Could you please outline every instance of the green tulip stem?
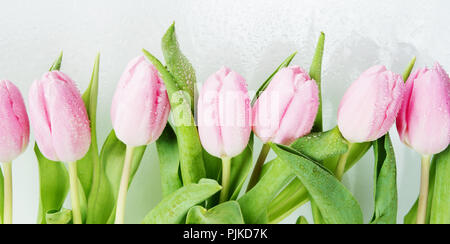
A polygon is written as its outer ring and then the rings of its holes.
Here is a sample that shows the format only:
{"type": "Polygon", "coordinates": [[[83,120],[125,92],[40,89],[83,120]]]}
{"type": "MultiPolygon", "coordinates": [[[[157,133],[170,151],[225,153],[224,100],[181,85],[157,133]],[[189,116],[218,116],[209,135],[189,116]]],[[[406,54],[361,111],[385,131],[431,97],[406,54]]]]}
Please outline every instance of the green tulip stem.
{"type": "Polygon", "coordinates": [[[115,224],[124,224],[125,214],[126,199],[128,190],[130,174],[131,174],[132,159],[134,148],[134,147],[127,145],[126,148],[126,152],[124,164],[121,179],[118,196],[117,203],[117,207],[115,220],[115,224]]]}
{"type": "Polygon", "coordinates": [[[420,190],[418,207],[417,214],[417,218],[416,223],[419,224],[425,224],[426,215],[427,211],[428,193],[429,183],[429,177],[430,169],[431,155],[423,155],[422,157],[421,168],[421,179],[420,190]]]}
{"type": "Polygon", "coordinates": [[[222,190],[220,194],[220,201],[221,203],[227,201],[229,193],[230,183],[230,174],[231,162],[231,158],[227,157],[223,157],[222,160],[222,167],[223,165],[222,172],[222,190]]]}
{"type": "Polygon", "coordinates": [[[68,163],[69,169],[70,187],[71,197],[72,208],[73,220],[73,224],[82,224],[82,220],[80,204],[80,200],[79,195],[80,197],[79,188],[79,183],[77,173],[77,163],[76,161],[74,162],[70,162],[68,163]]]}
{"type": "Polygon", "coordinates": [[[351,149],[353,145],[354,144],[349,142],[348,144],[348,148],[347,152],[341,155],[338,162],[335,172],[335,175],[337,179],[342,180],[343,174],[344,176],[346,166],[351,149]]]}
{"type": "Polygon", "coordinates": [[[265,162],[268,154],[270,150],[270,145],[267,143],[263,145],[256,163],[250,179],[249,182],[246,192],[250,191],[258,182],[259,181],[262,169],[265,162]]]}
{"type": "Polygon", "coordinates": [[[12,166],[11,162],[8,162],[3,164],[4,174],[4,224],[12,224],[12,166]]]}

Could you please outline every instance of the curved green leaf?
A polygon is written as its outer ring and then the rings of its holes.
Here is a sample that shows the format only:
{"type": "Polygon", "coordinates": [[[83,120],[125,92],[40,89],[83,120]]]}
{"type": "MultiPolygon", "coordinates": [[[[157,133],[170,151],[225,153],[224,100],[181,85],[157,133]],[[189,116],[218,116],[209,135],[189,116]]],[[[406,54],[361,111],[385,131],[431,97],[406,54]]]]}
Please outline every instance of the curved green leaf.
{"type": "Polygon", "coordinates": [[[301,206],[309,201],[308,193],[306,189],[298,178],[294,178],[273,200],[270,204],[268,208],[268,215],[269,223],[278,223],[291,214],[297,209],[301,206]]]}
{"type": "MultiPolygon", "coordinates": [[[[112,130],[106,140],[102,148],[100,156],[101,165],[104,165],[105,175],[109,181],[101,180],[106,185],[101,188],[106,191],[101,194],[105,194],[105,199],[102,201],[108,205],[97,207],[103,207],[104,211],[98,213],[103,221],[109,211],[109,215],[108,223],[114,222],[115,214],[114,208],[115,208],[117,198],[123,169],[126,149],[126,145],[117,138],[114,130],[112,130]],[[111,192],[108,192],[107,187],[108,182],[110,184],[111,192]],[[112,194],[113,200],[111,205],[111,194],[112,194]]],[[[132,159],[132,165],[129,183],[130,186],[138,169],[147,146],[141,146],[134,149],[132,159]]]]}
{"type": "Polygon", "coordinates": [[[69,209],[63,209],[60,211],[50,211],[46,213],[46,220],[47,224],[70,224],[72,221],[72,211],[69,209]]]}
{"type": "Polygon", "coordinates": [[[267,171],[253,188],[241,197],[238,201],[241,207],[242,212],[246,224],[261,224],[261,218],[268,219],[265,216],[267,208],[270,203],[275,196],[294,176],[288,165],[284,163],[277,157],[270,165],[267,171]]]}
{"type": "Polygon", "coordinates": [[[167,124],[161,136],[156,142],[156,146],[158,154],[160,167],[161,184],[162,188],[163,197],[168,195],[182,187],[182,182],[180,178],[179,171],[179,164],[178,147],[177,143],[176,136],[170,124],[167,124]]]}
{"type": "MultiPolygon", "coordinates": [[[[365,155],[372,145],[372,143],[370,142],[364,142],[362,143],[353,143],[350,149],[349,155],[348,155],[346,164],[345,171],[347,171],[351,168],[365,155]]],[[[340,155],[339,155],[332,157],[328,158],[323,161],[324,166],[330,170],[330,171],[334,172],[337,166],[339,159],[340,155]]]]}
{"type": "Polygon", "coordinates": [[[450,145],[447,149],[433,157],[433,163],[435,166],[434,188],[431,196],[432,200],[429,222],[431,224],[450,224],[450,145]]]}
{"type": "Polygon", "coordinates": [[[144,224],[175,224],[182,223],[186,215],[190,208],[204,201],[223,188],[214,180],[208,179],[201,179],[198,184],[192,184],[186,185],[166,197],[153,209],[149,212],[143,221],[144,224]]]}
{"type": "Polygon", "coordinates": [[[239,204],[235,201],[229,201],[221,204],[209,210],[206,209],[200,206],[195,206],[190,209],[187,215],[186,224],[244,224],[243,218],[239,204]]]}
{"type": "MultiPolygon", "coordinates": [[[[308,198],[307,192],[303,187],[299,179],[294,177],[290,168],[276,160],[272,160],[264,165],[258,188],[254,193],[246,194],[245,199],[250,203],[258,203],[259,208],[246,208],[241,206],[245,216],[247,211],[255,212],[251,218],[254,222],[267,208],[268,220],[271,222],[280,216],[284,217],[284,213],[289,210],[294,210],[300,205],[306,202],[308,198]],[[290,182],[276,198],[274,198],[288,182],[290,182]],[[277,179],[276,183],[272,184],[273,178],[277,179]],[[279,164],[272,168],[275,163],[279,164]],[[285,169],[285,173],[280,171],[285,169]]],[[[337,128],[324,132],[312,133],[299,139],[291,145],[293,148],[315,160],[320,161],[333,156],[340,155],[346,152],[348,147],[346,142],[337,128]]]]}
{"type": "Polygon", "coordinates": [[[310,69],[310,70],[309,74],[311,78],[315,80],[317,85],[319,89],[319,105],[317,114],[314,123],[312,130],[314,132],[319,132],[323,131],[322,112],[321,78],[322,64],[323,55],[324,51],[325,35],[323,32],[321,32],[316,48],[315,52],[310,69]]]}
{"type": "Polygon", "coordinates": [[[94,66],[89,87],[87,89],[82,96],[90,122],[91,134],[91,144],[89,150],[83,158],[77,161],[77,165],[78,177],[80,181],[83,188],[85,194],[85,198],[88,198],[91,191],[91,188],[94,181],[94,175],[96,175],[95,181],[98,181],[98,176],[100,168],[99,154],[98,149],[96,130],[96,119],[97,103],[98,91],[99,69],[99,61],[100,55],[98,54],[95,60],[94,66]]]}
{"type": "Polygon", "coordinates": [[[238,197],[245,182],[247,177],[252,169],[253,163],[253,136],[251,136],[247,146],[242,153],[235,157],[231,159],[230,180],[230,200],[236,200],[238,197]]]}
{"type": "Polygon", "coordinates": [[[61,51],[59,56],[58,57],[51,66],[49,70],[50,71],[60,70],[63,56],[63,52],[61,51]]]}
{"type": "MultiPolygon", "coordinates": [[[[217,180],[219,183],[221,180],[222,164],[222,160],[210,154],[205,150],[203,148],[203,157],[205,165],[206,177],[206,178],[211,179],[217,180]]],[[[216,194],[207,199],[205,205],[208,209],[213,207],[219,204],[220,198],[220,192],[216,194]]]]}
{"type": "Polygon", "coordinates": [[[271,144],[272,148],[277,155],[284,163],[288,164],[291,169],[301,181],[307,190],[312,199],[315,201],[326,223],[357,223],[362,223],[363,219],[361,209],[358,203],[349,191],[325,168],[302,155],[298,152],[288,147],[281,145],[271,144]]]}
{"type": "Polygon", "coordinates": [[[403,75],[403,79],[405,83],[409,77],[410,74],[414,66],[416,61],[416,57],[414,57],[410,62],[407,68],[404,72],[403,75]]]}
{"type": "Polygon", "coordinates": [[[99,156],[96,132],[96,116],[98,92],[99,70],[99,61],[100,55],[98,54],[95,61],[90,84],[88,88],[83,95],[83,100],[86,106],[90,120],[92,141],[91,146],[86,156],[82,160],[78,161],[78,171],[79,177],[84,189],[88,191],[86,195],[88,198],[87,209],[87,224],[102,224],[106,223],[111,213],[114,203],[114,199],[111,186],[106,176],[104,165],[99,156]]]}
{"type": "Polygon", "coordinates": [[[337,126],[329,131],[312,133],[296,140],[291,146],[291,147],[314,160],[319,161],[319,162],[332,157],[338,156],[346,152],[348,149],[347,141],[343,138],[337,126]]]}
{"type": "Polygon", "coordinates": [[[40,202],[38,216],[38,224],[46,224],[46,213],[50,211],[59,211],[61,208],[67,196],[69,189],[69,176],[64,164],[60,162],[51,161],[43,156],[39,149],[35,144],[34,149],[38,162],[39,171],[40,193],[40,202]]]}
{"type": "Polygon", "coordinates": [[[374,190],[375,208],[371,224],[395,224],[397,219],[398,195],[397,197],[396,166],[396,162],[393,147],[388,133],[384,136],[373,142],[375,158],[374,181],[374,190]]]}
{"type": "MultiPolygon", "coordinates": [[[[268,210],[269,220],[270,223],[277,223],[284,219],[297,209],[304,204],[309,201],[307,192],[298,178],[295,178],[287,187],[283,189],[273,201],[270,205],[268,210]]],[[[352,144],[348,158],[346,168],[346,172],[360,160],[360,159],[368,150],[373,143],[368,142],[364,143],[352,144]]],[[[332,172],[336,167],[340,154],[335,156],[324,160],[324,166],[332,172]]],[[[307,155],[311,158],[316,157],[303,152],[302,153],[307,155]]]]}
{"type": "Polygon", "coordinates": [[[205,150],[203,150],[203,157],[205,164],[206,177],[210,179],[215,179],[219,181],[221,176],[222,165],[222,161],[221,159],[210,154],[205,150]]]}
{"type": "Polygon", "coordinates": [[[192,65],[186,57],[181,51],[176,37],[175,28],[175,23],[173,23],[166,32],[162,39],[161,46],[162,46],[162,50],[167,67],[168,71],[172,74],[176,82],[181,89],[189,94],[189,100],[190,106],[193,112],[195,103],[194,98],[194,91],[195,87],[196,79],[195,71],[192,65]]]}
{"type": "Polygon", "coordinates": [[[185,95],[183,90],[180,88],[172,74],[164,67],[160,61],[147,51],[143,49],[144,54],[149,60],[158,70],[166,86],[170,102],[175,133],[176,133],[178,142],[181,172],[184,186],[191,183],[197,183],[202,178],[206,176],[205,168],[203,158],[203,152],[194,118],[190,108],[189,98],[185,95]]]}
{"type": "Polygon", "coordinates": [[[297,219],[296,224],[309,224],[307,220],[304,216],[301,216],[297,219]]]}
{"type": "Polygon", "coordinates": [[[415,224],[416,222],[417,217],[418,203],[418,199],[417,199],[414,204],[406,215],[405,214],[404,220],[404,224],[415,224]]]}

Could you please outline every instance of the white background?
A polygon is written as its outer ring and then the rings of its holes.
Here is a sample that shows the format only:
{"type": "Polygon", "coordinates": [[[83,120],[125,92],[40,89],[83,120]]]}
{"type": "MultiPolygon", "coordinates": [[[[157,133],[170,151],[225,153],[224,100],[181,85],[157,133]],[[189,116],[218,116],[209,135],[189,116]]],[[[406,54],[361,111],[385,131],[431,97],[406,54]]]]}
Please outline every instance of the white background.
{"type": "MultiPolygon", "coordinates": [[[[146,48],[162,59],[159,40],[172,22],[176,20],[176,29],[182,49],[194,66],[200,83],[224,64],[240,73],[248,80],[250,90],[255,90],[284,58],[295,51],[299,52],[293,63],[308,69],[318,35],[323,30],[326,34],[323,83],[325,129],[333,128],[336,123],[336,112],[340,99],[348,86],[363,71],[374,64],[383,64],[400,74],[413,56],[418,56],[417,66],[431,66],[437,60],[450,72],[450,32],[449,1],[316,1],[265,1],[261,0],[245,1],[223,1],[201,0],[184,1],[104,0],[53,0],[27,1],[0,1],[0,79],[8,79],[17,84],[26,97],[31,81],[40,77],[49,67],[60,51],[65,50],[62,70],[75,79],[82,91],[88,86],[95,54],[101,51],[99,108],[98,113],[98,136],[100,146],[111,128],[109,113],[111,99],[117,82],[125,66],[129,60],[140,54],[141,48],[146,48]]],[[[35,223],[38,207],[38,170],[31,143],[26,152],[14,161],[14,211],[15,223],[35,223]]],[[[127,222],[140,222],[145,214],[158,203],[161,198],[158,163],[155,148],[152,144],[147,151],[130,191],[127,208],[127,222]]],[[[399,142],[396,130],[391,130],[398,163],[399,221],[403,218],[418,195],[419,179],[419,156],[399,142]]],[[[373,209],[372,185],[373,161],[372,150],[344,178],[344,182],[360,202],[366,222],[370,219],[373,209]]],[[[284,222],[292,224],[301,213],[311,220],[309,206],[302,208],[284,222]]],[[[255,152],[262,146],[258,141],[255,152]]]]}

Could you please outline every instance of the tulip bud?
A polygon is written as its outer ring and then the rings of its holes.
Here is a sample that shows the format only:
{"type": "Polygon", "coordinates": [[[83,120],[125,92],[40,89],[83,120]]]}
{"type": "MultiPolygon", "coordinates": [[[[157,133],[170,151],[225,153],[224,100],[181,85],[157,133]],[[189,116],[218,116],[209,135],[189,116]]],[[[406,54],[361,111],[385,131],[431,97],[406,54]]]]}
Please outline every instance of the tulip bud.
{"type": "Polygon", "coordinates": [[[433,69],[424,68],[412,73],[406,83],[406,87],[405,98],[397,120],[397,128],[400,138],[404,143],[423,155],[429,155],[436,154],[446,149],[450,142],[450,78],[443,68],[437,62],[433,69]]]}
{"type": "Polygon", "coordinates": [[[1,127],[0,136],[0,162],[10,162],[20,155],[27,147],[29,140],[29,122],[28,117],[22,96],[18,88],[11,82],[3,79],[0,83],[0,129],[1,127]]]}
{"type": "Polygon", "coordinates": [[[138,146],[150,144],[159,138],[167,123],[168,117],[170,110],[169,100],[165,86],[156,69],[153,65],[146,60],[144,56],[139,56],[131,61],[126,68],[118,84],[113,98],[111,110],[112,125],[118,138],[126,144],[130,146],[138,146]]]}
{"type": "Polygon", "coordinates": [[[344,137],[350,142],[355,143],[366,142],[375,140],[386,134],[395,121],[397,114],[400,109],[405,90],[405,86],[401,76],[392,72],[387,70],[384,66],[374,66],[364,72],[348,89],[341,101],[338,111],[338,127],[344,137]]]}
{"type": "Polygon", "coordinates": [[[35,138],[40,150],[44,156],[53,161],[72,162],[79,160],[86,154],[90,146],[91,140],[90,127],[86,109],[80,94],[75,84],[70,77],[59,71],[53,71],[44,74],[40,80],[36,80],[32,85],[29,92],[30,120],[34,130],[35,138]]]}
{"type": "Polygon", "coordinates": [[[198,117],[199,133],[201,142],[206,151],[212,155],[223,158],[227,157],[230,158],[238,155],[244,150],[248,143],[251,130],[251,107],[245,80],[242,76],[228,68],[224,67],[214,74],[210,76],[203,86],[198,101],[198,117]]]}
{"type": "Polygon", "coordinates": [[[297,66],[292,66],[280,70],[273,78],[266,90],[260,95],[253,108],[253,122],[254,120],[253,131],[264,143],[273,142],[286,145],[290,144],[300,137],[309,133],[313,127],[314,121],[318,111],[319,101],[319,93],[317,84],[309,76],[304,70],[297,66]]]}

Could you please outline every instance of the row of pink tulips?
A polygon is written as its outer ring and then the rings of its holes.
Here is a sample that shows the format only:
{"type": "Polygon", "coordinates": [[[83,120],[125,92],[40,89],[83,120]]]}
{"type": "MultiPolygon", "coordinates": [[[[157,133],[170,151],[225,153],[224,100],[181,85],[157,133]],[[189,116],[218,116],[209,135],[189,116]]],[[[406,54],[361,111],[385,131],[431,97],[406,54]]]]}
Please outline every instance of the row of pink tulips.
{"type": "MultiPolygon", "coordinates": [[[[298,138],[310,133],[319,107],[319,90],[314,80],[300,67],[292,66],[280,70],[252,107],[244,78],[228,68],[223,68],[208,78],[201,90],[198,102],[198,127],[202,145],[210,154],[223,159],[222,196],[227,196],[230,159],[242,152],[247,145],[252,131],[266,144],[270,142],[289,145],[298,138]]],[[[349,88],[342,99],[338,113],[338,128],[350,144],[375,140],[386,134],[395,122],[402,141],[422,155],[425,167],[429,164],[430,156],[444,150],[450,144],[450,78],[440,65],[436,64],[432,69],[423,68],[413,73],[405,83],[400,75],[387,70],[384,66],[374,66],[363,73],[349,88]]],[[[58,70],[47,73],[33,83],[28,96],[30,120],[39,149],[49,159],[68,163],[71,182],[71,193],[74,223],[82,223],[77,187],[76,162],[88,152],[91,141],[91,136],[88,116],[80,94],[71,78],[58,70]]],[[[120,79],[112,101],[111,114],[112,123],[117,137],[127,145],[127,152],[117,204],[116,223],[123,223],[126,195],[130,172],[133,147],[150,144],[159,138],[168,120],[170,109],[169,100],[164,83],[155,67],[142,56],[131,60],[120,79]]],[[[11,162],[25,150],[29,141],[29,123],[25,105],[19,90],[9,81],[0,81],[0,157],[5,173],[5,223],[12,223],[11,162]]],[[[426,193],[422,192],[419,209],[426,207],[426,193]]],[[[343,173],[345,166],[338,167],[336,174],[339,179],[343,173]]]]}

